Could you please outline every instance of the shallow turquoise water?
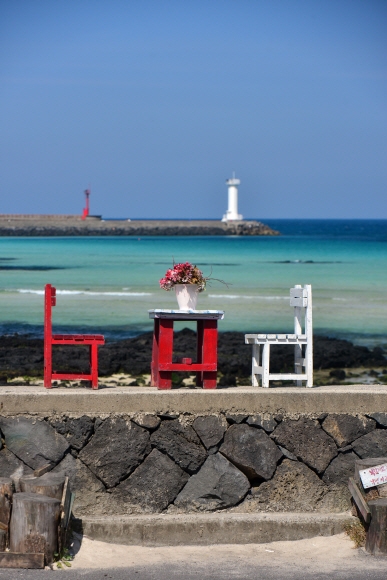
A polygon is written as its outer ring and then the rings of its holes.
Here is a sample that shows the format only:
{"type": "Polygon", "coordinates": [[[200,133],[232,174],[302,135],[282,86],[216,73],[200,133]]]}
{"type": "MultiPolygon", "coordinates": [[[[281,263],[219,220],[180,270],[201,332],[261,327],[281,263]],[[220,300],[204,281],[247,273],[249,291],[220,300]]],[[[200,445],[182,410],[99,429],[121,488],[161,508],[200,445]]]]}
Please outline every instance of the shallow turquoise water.
{"type": "MultiPolygon", "coordinates": [[[[3,332],[22,331],[41,332],[43,321],[43,287],[48,281],[58,288],[57,307],[54,311],[54,324],[58,329],[73,328],[77,330],[103,330],[113,336],[126,336],[152,328],[147,311],[151,308],[173,308],[177,305],[174,293],[159,289],[158,282],[173,261],[193,261],[208,275],[227,281],[228,287],[214,280],[199,297],[199,309],[225,309],[225,319],[219,323],[220,329],[259,332],[292,331],[292,315],[288,299],[290,285],[310,283],[313,287],[314,328],[316,332],[348,337],[359,342],[386,342],[387,302],[387,222],[377,221],[377,232],[361,229],[361,222],[347,222],[353,226],[349,233],[329,227],[329,222],[303,222],[293,220],[282,224],[282,231],[291,230],[281,237],[164,237],[126,238],[0,238],[0,328],[3,332]]],[[[272,222],[280,229],[280,222],[272,222]]]]}

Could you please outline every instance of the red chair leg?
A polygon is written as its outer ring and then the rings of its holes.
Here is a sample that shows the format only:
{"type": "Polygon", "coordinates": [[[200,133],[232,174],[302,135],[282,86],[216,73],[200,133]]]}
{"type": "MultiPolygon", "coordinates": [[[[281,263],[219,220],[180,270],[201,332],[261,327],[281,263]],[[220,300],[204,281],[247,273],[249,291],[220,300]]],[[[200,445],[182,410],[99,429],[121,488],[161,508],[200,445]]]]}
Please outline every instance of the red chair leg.
{"type": "Polygon", "coordinates": [[[90,345],[90,369],[92,377],[92,389],[98,389],[98,346],[97,344],[94,344],[90,345]]]}
{"type": "Polygon", "coordinates": [[[44,346],[44,387],[47,388],[52,388],[52,346],[51,344],[49,345],[45,343],[44,346]]]}

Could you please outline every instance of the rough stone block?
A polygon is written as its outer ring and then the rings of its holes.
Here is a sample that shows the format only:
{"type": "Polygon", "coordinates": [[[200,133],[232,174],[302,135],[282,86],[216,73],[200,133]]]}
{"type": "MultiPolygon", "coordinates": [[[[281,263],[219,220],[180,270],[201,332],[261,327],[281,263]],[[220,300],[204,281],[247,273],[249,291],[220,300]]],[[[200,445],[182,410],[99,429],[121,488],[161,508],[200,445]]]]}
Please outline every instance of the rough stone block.
{"type": "Polygon", "coordinates": [[[273,431],[276,427],[277,423],[272,415],[268,414],[258,414],[249,416],[246,422],[251,426],[258,427],[263,429],[269,433],[273,431]]]}
{"type": "Polygon", "coordinates": [[[284,456],[289,459],[293,461],[298,461],[296,456],[288,450],[285,448],[278,445],[278,447],[284,456]]]}
{"type": "Polygon", "coordinates": [[[4,435],[7,448],[32,469],[36,469],[48,463],[57,464],[63,457],[69,446],[65,438],[46,422],[22,417],[10,418],[0,417],[0,427],[4,435]]]}
{"type": "Polygon", "coordinates": [[[1,477],[9,477],[14,480],[18,480],[24,475],[28,475],[33,474],[33,470],[26,465],[11,452],[8,448],[3,448],[0,452],[0,471],[1,477]]]}
{"type": "Polygon", "coordinates": [[[160,424],[161,420],[157,415],[149,414],[141,414],[132,419],[133,423],[134,422],[141,427],[145,428],[151,431],[155,430],[160,424]]]}
{"type": "Polygon", "coordinates": [[[352,445],[353,449],[357,455],[361,458],[387,456],[387,430],[383,429],[377,429],[356,440],[352,445]]]}
{"type": "Polygon", "coordinates": [[[239,424],[246,420],[248,416],[247,415],[239,414],[233,414],[227,413],[226,416],[227,421],[231,424],[235,424],[235,423],[239,424]]]}
{"type": "Polygon", "coordinates": [[[367,416],[373,419],[380,425],[383,427],[387,427],[387,413],[372,413],[374,414],[370,414],[367,416]]]}
{"type": "Polygon", "coordinates": [[[87,445],[80,453],[79,457],[106,486],[111,487],[116,485],[127,476],[131,474],[151,450],[149,432],[124,417],[109,417],[103,422],[87,445]]]}
{"type": "Polygon", "coordinates": [[[206,459],[207,454],[196,433],[192,427],[181,424],[178,419],[163,421],[158,430],[152,433],[151,438],[151,444],[161,452],[165,453],[179,465],[183,469],[191,474],[196,472],[206,459]]]}
{"type": "Polygon", "coordinates": [[[356,417],[351,415],[341,414],[331,414],[325,418],[322,424],[323,429],[334,439],[338,447],[343,447],[351,443],[360,437],[370,432],[376,428],[375,420],[364,417],[356,417]]]}
{"type": "Polygon", "coordinates": [[[331,461],[338,453],[334,440],[322,429],[318,422],[305,418],[300,418],[297,420],[284,419],[271,435],[278,445],[284,447],[296,455],[296,457],[318,472],[323,473],[331,461]]]}
{"type": "Polygon", "coordinates": [[[222,509],[234,506],[244,498],[250,487],[249,482],[245,475],[224,457],[218,453],[217,454],[209,456],[199,472],[191,477],[186,485],[177,497],[174,503],[177,507],[182,508],[188,511],[213,511],[218,509],[222,509]]]}
{"type": "Polygon", "coordinates": [[[353,477],[355,462],[358,458],[356,454],[352,452],[342,453],[335,457],[325,471],[322,479],[327,485],[338,484],[347,486],[349,477],[353,477]]]}
{"type": "Polygon", "coordinates": [[[102,482],[78,459],[76,459],[68,453],[63,460],[52,470],[55,473],[59,473],[69,477],[71,491],[75,493],[75,499],[73,507],[73,512],[76,517],[84,515],[91,515],[98,513],[97,504],[102,494],[105,494],[105,488],[102,482]]]}
{"type": "Polygon", "coordinates": [[[253,492],[252,503],[258,511],[286,511],[305,512],[318,511],[325,496],[328,492],[328,488],[311,469],[302,463],[284,459],[282,463],[278,467],[273,479],[267,482],[263,482],[258,488],[254,488],[253,492]]]}
{"type": "Polygon", "coordinates": [[[119,484],[113,493],[115,502],[121,501],[123,506],[122,514],[126,512],[128,505],[135,509],[144,513],[154,513],[163,511],[173,501],[189,479],[189,475],[184,471],[171,459],[156,449],[153,449],[140,466],[133,472],[129,478],[119,484]]]}
{"type": "Polygon", "coordinates": [[[208,415],[210,416],[200,416],[195,419],[192,426],[207,449],[216,446],[223,438],[228,426],[224,419],[218,416],[208,415]]]}
{"type": "Polygon", "coordinates": [[[277,467],[277,463],[283,454],[263,430],[252,427],[246,424],[235,425],[230,426],[225,436],[224,442],[220,448],[220,452],[235,465],[251,480],[261,478],[266,480],[271,478],[277,467]]]}
{"type": "Polygon", "coordinates": [[[66,438],[70,446],[76,450],[79,451],[85,446],[94,431],[94,424],[91,418],[85,415],[79,418],[66,418],[61,421],[52,421],[51,424],[55,430],[66,438]]]}

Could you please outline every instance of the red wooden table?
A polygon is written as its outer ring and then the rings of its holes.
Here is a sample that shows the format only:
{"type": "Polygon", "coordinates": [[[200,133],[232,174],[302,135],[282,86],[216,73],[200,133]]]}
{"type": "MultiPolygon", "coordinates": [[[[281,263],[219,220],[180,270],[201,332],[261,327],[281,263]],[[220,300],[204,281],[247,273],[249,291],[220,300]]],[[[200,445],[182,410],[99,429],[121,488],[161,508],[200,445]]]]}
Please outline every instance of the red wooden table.
{"type": "Polygon", "coordinates": [[[215,389],[217,378],[217,342],[218,336],[217,321],[224,318],[224,311],[210,310],[202,311],[194,310],[190,311],[156,309],[148,311],[149,317],[154,320],[154,328],[151,373],[151,385],[161,389],[172,389],[172,372],[185,371],[196,373],[196,385],[208,389],[215,389]],[[173,352],[173,331],[174,321],[197,321],[197,360],[194,364],[190,358],[184,358],[177,362],[172,362],[173,352]]]}

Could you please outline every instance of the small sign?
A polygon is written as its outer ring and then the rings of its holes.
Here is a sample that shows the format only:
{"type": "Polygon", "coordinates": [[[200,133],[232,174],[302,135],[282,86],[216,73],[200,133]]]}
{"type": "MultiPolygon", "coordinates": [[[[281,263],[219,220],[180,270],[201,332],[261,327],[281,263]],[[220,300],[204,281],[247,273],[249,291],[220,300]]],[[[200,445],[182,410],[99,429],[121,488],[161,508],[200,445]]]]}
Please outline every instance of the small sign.
{"type": "Polygon", "coordinates": [[[359,471],[359,473],[364,489],[380,485],[387,484],[387,463],[382,464],[362,470],[359,471]]]}

